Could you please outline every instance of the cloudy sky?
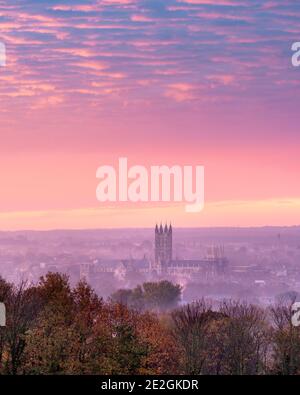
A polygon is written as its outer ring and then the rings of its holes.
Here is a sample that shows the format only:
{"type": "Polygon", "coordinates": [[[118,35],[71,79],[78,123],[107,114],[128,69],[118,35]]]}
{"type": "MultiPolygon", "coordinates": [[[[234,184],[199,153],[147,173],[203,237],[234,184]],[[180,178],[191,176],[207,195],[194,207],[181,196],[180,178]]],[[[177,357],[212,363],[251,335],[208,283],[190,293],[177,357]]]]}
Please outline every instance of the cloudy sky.
{"type": "Polygon", "coordinates": [[[300,68],[291,67],[292,43],[300,40],[300,4],[293,0],[93,0],[89,1],[23,0],[0,0],[0,41],[6,45],[7,67],[0,67],[0,229],[32,229],[137,226],[150,226],[161,219],[173,220],[177,226],[214,226],[291,225],[300,223],[300,165],[299,144],[300,68]],[[96,199],[96,168],[104,164],[116,164],[120,156],[128,157],[129,163],[148,166],[156,164],[204,165],[206,174],[205,187],[206,206],[201,214],[186,214],[179,206],[133,205],[102,206],[96,199]]]}

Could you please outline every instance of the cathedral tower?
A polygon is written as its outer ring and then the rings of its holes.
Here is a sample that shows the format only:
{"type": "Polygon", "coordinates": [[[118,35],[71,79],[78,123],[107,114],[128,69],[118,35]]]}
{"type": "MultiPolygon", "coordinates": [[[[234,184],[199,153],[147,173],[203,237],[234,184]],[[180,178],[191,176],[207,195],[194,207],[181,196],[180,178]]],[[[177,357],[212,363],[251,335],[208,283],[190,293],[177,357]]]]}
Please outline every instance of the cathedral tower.
{"type": "Polygon", "coordinates": [[[155,265],[158,269],[161,272],[165,271],[167,267],[172,261],[172,227],[170,224],[169,228],[166,223],[165,227],[156,225],[155,230],[155,265]]]}

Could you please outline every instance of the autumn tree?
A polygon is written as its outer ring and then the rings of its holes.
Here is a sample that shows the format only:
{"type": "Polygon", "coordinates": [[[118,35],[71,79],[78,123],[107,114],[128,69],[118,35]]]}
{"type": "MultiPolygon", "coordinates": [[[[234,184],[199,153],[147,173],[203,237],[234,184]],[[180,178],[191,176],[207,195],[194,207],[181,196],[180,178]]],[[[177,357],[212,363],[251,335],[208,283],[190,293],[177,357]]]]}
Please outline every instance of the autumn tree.
{"type": "Polygon", "coordinates": [[[22,281],[19,285],[11,286],[2,282],[1,290],[2,294],[2,299],[6,306],[6,327],[1,329],[2,365],[2,369],[4,373],[14,375],[18,373],[22,373],[22,364],[24,356],[25,343],[25,336],[27,331],[34,326],[36,320],[41,307],[40,299],[35,287],[29,287],[25,281],[22,281]],[[5,295],[3,297],[3,291],[5,295]]]}
{"type": "Polygon", "coordinates": [[[131,311],[123,305],[118,304],[114,304],[109,307],[110,311],[110,319],[113,342],[113,349],[112,358],[114,367],[111,374],[138,374],[141,364],[142,358],[146,356],[148,352],[146,343],[143,338],[138,335],[137,324],[139,317],[139,312],[131,311]]]}
{"type": "MultiPolygon", "coordinates": [[[[7,357],[6,343],[7,337],[7,329],[3,327],[0,327],[0,373],[4,372],[4,367],[7,357]]],[[[7,307],[9,301],[11,300],[13,291],[13,286],[2,278],[0,276],[0,302],[4,303],[7,307]]]]}
{"type": "Polygon", "coordinates": [[[272,319],[274,328],[272,333],[273,347],[273,356],[274,362],[272,371],[274,374],[287,375],[295,375],[300,374],[300,328],[292,324],[292,314],[293,316],[292,308],[294,301],[292,300],[288,301],[284,301],[282,301],[270,309],[272,319]]]}
{"type": "Polygon", "coordinates": [[[159,317],[155,314],[147,312],[139,315],[137,322],[137,329],[139,336],[147,345],[147,354],[143,356],[139,373],[142,374],[153,374],[157,375],[176,374],[181,373],[180,367],[181,365],[182,354],[181,349],[173,335],[171,325],[168,316],[161,316],[159,317]]]}
{"type": "Polygon", "coordinates": [[[233,301],[226,301],[221,304],[220,311],[227,319],[222,328],[222,332],[224,339],[224,353],[225,357],[223,362],[222,373],[233,375],[253,375],[266,373],[268,368],[270,345],[270,327],[267,321],[266,314],[264,310],[258,307],[245,302],[233,301]]]}
{"type": "Polygon", "coordinates": [[[210,331],[212,322],[218,319],[218,315],[211,311],[211,307],[203,300],[185,306],[179,309],[175,310],[172,314],[174,329],[173,328],[174,336],[182,351],[183,355],[183,373],[187,374],[198,375],[203,373],[204,367],[207,360],[210,357],[208,351],[212,332],[210,331]]]}
{"type": "Polygon", "coordinates": [[[60,314],[65,317],[66,320],[71,319],[72,315],[72,310],[74,306],[71,289],[69,282],[68,276],[64,274],[58,273],[54,273],[50,272],[45,275],[41,277],[37,287],[40,296],[43,304],[43,309],[50,311],[54,311],[58,314],[60,314]]]}
{"type": "Polygon", "coordinates": [[[59,273],[48,273],[46,276],[41,278],[37,286],[37,291],[41,301],[42,308],[37,318],[36,325],[26,332],[26,359],[24,369],[27,374],[59,374],[64,372],[66,368],[66,362],[68,361],[71,350],[70,345],[73,344],[72,339],[75,334],[70,326],[73,321],[74,308],[74,304],[71,290],[67,276],[59,273]]]}

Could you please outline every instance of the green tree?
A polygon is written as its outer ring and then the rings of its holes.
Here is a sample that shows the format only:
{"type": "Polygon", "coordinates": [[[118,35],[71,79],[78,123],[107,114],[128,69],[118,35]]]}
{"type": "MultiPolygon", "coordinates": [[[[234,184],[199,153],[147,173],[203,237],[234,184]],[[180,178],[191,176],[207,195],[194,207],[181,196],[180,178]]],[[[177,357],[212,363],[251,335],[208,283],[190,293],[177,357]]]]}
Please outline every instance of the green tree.
{"type": "Polygon", "coordinates": [[[180,285],[175,285],[168,281],[163,281],[159,282],[145,282],[142,286],[138,286],[132,290],[124,289],[119,290],[111,296],[111,301],[123,304],[131,308],[139,311],[146,310],[152,310],[158,312],[162,312],[177,307],[181,296],[181,289],[180,285]]]}
{"type": "Polygon", "coordinates": [[[175,285],[171,282],[165,280],[160,282],[148,282],[143,284],[143,291],[145,303],[146,307],[158,311],[163,311],[177,307],[180,300],[182,290],[180,285],[177,284],[175,285]]]}

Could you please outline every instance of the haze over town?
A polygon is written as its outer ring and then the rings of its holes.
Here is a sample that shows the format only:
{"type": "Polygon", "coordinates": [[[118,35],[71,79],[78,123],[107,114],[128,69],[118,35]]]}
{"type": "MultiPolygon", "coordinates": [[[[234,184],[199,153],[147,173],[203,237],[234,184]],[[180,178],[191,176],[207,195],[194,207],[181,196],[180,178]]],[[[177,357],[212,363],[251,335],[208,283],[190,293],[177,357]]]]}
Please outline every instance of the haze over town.
{"type": "Polygon", "coordinates": [[[120,288],[132,288],[146,281],[166,279],[183,286],[182,303],[190,302],[203,297],[216,301],[229,298],[239,299],[265,305],[273,303],[281,296],[292,291],[300,292],[300,227],[228,228],[177,228],[173,226],[172,263],[165,269],[158,270],[156,263],[155,229],[139,229],[62,230],[41,232],[37,231],[0,232],[0,274],[7,280],[17,283],[24,279],[36,283],[40,277],[48,272],[59,272],[68,274],[73,285],[81,279],[86,279],[100,296],[107,297],[120,288]],[[222,267],[213,267],[215,259],[222,259],[222,267]]]}

